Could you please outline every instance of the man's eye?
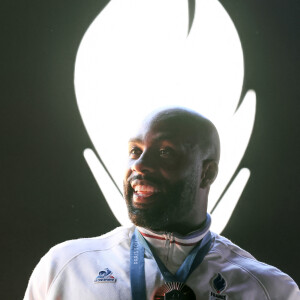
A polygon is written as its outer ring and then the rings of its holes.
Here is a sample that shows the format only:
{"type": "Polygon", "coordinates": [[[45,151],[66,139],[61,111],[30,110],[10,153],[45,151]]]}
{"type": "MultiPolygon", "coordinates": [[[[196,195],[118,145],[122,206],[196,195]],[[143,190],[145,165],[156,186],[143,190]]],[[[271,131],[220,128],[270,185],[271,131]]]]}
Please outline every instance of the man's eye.
{"type": "Polygon", "coordinates": [[[159,152],[160,152],[160,156],[164,158],[169,158],[173,156],[174,152],[171,148],[161,148],[159,152]]]}
{"type": "Polygon", "coordinates": [[[130,148],[129,155],[131,158],[136,158],[140,156],[142,152],[141,149],[137,148],[132,148],[131,150],[130,148]]]}

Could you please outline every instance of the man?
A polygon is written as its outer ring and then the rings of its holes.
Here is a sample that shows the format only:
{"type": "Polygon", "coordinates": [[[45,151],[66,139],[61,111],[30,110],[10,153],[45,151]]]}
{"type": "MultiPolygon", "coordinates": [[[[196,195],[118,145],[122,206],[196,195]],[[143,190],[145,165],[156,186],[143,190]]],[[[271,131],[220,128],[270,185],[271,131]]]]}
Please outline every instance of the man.
{"type": "Polygon", "coordinates": [[[97,238],[69,241],[53,247],[42,259],[32,274],[24,299],[28,300],[51,299],[132,299],[136,300],[151,299],[230,299],[240,300],[263,299],[300,300],[300,292],[295,282],[287,275],[273,267],[257,261],[248,253],[224,238],[209,231],[210,216],[206,213],[209,189],[217,175],[220,150],[218,134],[213,124],[197,113],[182,108],[173,108],[159,111],[150,115],[129,142],[128,149],[128,166],[124,181],[124,194],[131,220],[136,226],[118,228],[107,234],[97,238]]]}

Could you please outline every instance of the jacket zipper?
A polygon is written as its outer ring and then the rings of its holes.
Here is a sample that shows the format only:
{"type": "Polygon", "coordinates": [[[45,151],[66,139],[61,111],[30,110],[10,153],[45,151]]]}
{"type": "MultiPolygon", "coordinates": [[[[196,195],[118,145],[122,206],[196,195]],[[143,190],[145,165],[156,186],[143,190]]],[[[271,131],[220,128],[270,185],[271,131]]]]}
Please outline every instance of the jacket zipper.
{"type": "Polygon", "coordinates": [[[166,240],[165,247],[167,251],[166,252],[166,260],[165,258],[166,263],[165,265],[167,268],[169,259],[171,244],[171,242],[173,238],[173,234],[168,232],[166,232],[166,240]]]}

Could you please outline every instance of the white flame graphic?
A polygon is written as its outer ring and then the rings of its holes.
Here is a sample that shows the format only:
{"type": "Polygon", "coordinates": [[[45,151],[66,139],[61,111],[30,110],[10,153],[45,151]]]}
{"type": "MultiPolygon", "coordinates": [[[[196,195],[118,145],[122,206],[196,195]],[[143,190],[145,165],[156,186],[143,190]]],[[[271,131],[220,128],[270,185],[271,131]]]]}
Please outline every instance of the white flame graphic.
{"type": "Polygon", "coordinates": [[[237,110],[243,82],[243,55],[239,38],[231,19],[217,0],[196,0],[196,11],[191,31],[187,34],[188,22],[188,2],[181,0],[111,0],[91,25],[84,36],[78,51],[75,70],[75,86],[79,110],[89,135],[101,159],[111,176],[110,177],[95,153],[90,149],[84,150],[84,156],[110,207],[121,224],[128,223],[127,210],[121,194],[123,174],[127,152],[127,141],[130,129],[135,127],[146,114],[160,106],[184,106],[197,111],[211,119],[219,131],[221,142],[221,158],[219,175],[211,189],[208,208],[213,218],[212,230],[219,233],[224,229],[250,176],[249,169],[242,169],[233,177],[243,156],[250,138],[255,118],[256,97],[253,91],[248,92],[237,110]]]}

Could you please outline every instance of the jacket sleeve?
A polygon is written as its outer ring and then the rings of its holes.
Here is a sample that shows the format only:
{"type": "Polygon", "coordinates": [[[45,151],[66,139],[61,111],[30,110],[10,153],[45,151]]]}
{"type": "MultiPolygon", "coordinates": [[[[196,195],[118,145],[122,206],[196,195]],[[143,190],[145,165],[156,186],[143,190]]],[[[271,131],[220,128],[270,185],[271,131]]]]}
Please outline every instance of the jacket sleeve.
{"type": "Polygon", "coordinates": [[[47,295],[52,283],[55,278],[57,274],[57,265],[56,260],[52,257],[51,253],[51,249],[40,261],[35,268],[31,276],[25,293],[24,300],[43,300],[47,299],[47,295]]]}
{"type": "Polygon", "coordinates": [[[268,299],[273,300],[300,300],[300,293],[299,288],[292,278],[278,269],[274,267],[266,265],[263,276],[259,276],[258,278],[261,282],[265,289],[268,296],[268,299]]]}

